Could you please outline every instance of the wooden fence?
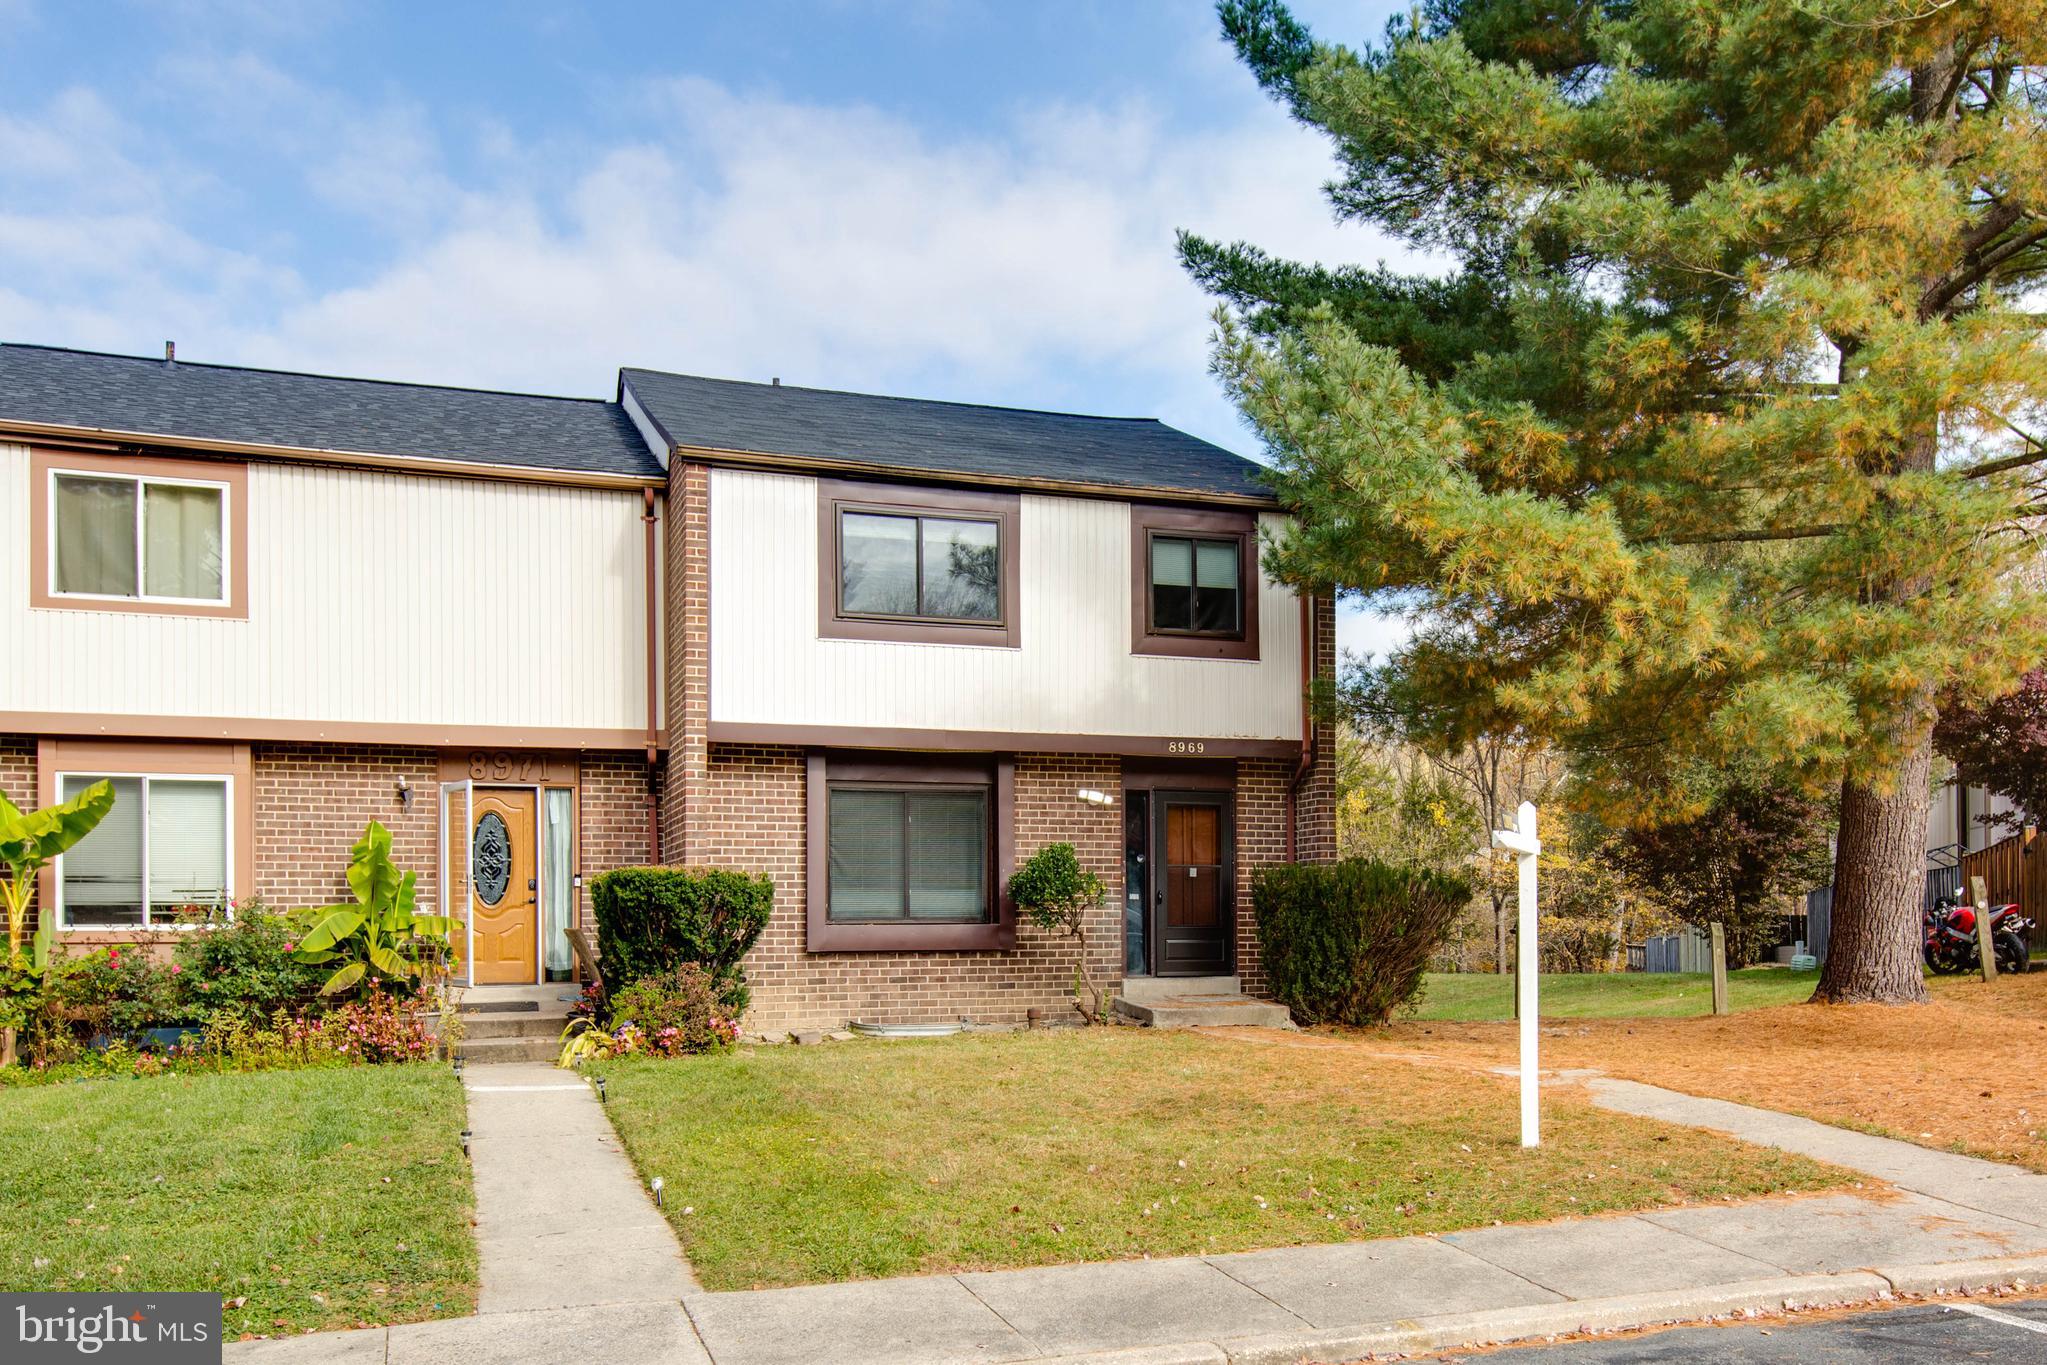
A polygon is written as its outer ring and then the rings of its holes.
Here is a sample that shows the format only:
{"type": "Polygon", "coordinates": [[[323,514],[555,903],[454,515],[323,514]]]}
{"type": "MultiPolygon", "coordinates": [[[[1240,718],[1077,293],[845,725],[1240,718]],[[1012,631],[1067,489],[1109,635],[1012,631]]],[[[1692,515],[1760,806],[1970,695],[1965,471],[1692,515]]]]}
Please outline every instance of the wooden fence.
{"type": "Polygon", "coordinates": [[[2036,840],[2037,831],[2030,828],[1962,857],[1959,872],[1959,886],[1962,899],[1970,895],[1971,877],[1983,877],[1991,904],[2016,902],[2033,922],[2030,946],[2032,952],[2047,951],[2047,928],[2041,921],[2047,909],[2047,851],[2041,851],[2047,841],[2036,840]]]}

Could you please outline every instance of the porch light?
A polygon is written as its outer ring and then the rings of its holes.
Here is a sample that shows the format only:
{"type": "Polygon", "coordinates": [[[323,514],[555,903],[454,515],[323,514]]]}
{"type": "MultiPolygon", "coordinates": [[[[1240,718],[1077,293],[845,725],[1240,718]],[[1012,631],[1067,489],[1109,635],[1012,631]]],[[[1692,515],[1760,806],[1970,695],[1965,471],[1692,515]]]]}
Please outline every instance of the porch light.
{"type": "Polygon", "coordinates": [[[1077,799],[1083,803],[1099,807],[1106,807],[1113,806],[1115,799],[1111,794],[1095,789],[1084,788],[1077,791],[1077,799]]]}
{"type": "Polygon", "coordinates": [[[396,795],[402,811],[411,811],[414,793],[407,777],[401,775],[396,780],[396,795]]]}

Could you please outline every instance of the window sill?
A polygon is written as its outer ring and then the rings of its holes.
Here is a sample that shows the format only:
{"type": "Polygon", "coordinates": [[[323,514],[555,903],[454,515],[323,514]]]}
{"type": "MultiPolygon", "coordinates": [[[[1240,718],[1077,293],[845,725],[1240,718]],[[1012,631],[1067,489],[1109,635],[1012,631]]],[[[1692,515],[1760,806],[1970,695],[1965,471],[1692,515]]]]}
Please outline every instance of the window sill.
{"type": "Polygon", "coordinates": [[[1014,949],[1016,936],[1014,921],[977,924],[831,923],[812,924],[807,935],[806,951],[813,953],[845,952],[968,951],[1000,951],[1014,949]]]}
{"type": "Polygon", "coordinates": [[[1258,644],[1254,638],[1138,634],[1134,642],[1131,653],[1140,656],[1189,658],[1247,662],[1257,662],[1259,658],[1258,644]]]}

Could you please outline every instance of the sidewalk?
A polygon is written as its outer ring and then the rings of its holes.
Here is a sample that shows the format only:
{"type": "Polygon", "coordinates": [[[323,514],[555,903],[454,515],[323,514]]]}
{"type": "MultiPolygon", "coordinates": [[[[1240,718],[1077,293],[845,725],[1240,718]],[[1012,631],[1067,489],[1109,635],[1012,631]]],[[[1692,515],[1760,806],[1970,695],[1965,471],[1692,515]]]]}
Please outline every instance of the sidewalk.
{"type": "MultiPolygon", "coordinates": [[[[1586,1083],[1600,1106],[1718,1130],[1851,1167],[1891,1183],[1898,1191],[1767,1200],[1361,1243],[715,1294],[673,1288],[686,1273],[671,1238],[663,1251],[644,1223],[656,1216],[611,1142],[574,1145],[532,1186],[485,1173],[482,1118],[477,1119],[479,1214],[522,1189],[557,1200],[569,1188],[607,1223],[595,1253],[553,1241],[542,1257],[560,1280],[535,1272],[512,1224],[484,1218],[484,1311],[476,1318],[228,1347],[231,1362],[431,1362],[666,1361],[725,1365],[985,1365],[1084,1358],[1120,1365],[1286,1365],[1605,1327],[1652,1325],[1751,1309],[1848,1303],[2047,1277],[2047,1176],[1643,1085],[1593,1078],[1586,1083]],[[561,1306],[506,1313],[499,1286],[525,1283],[561,1306]]],[[[491,1113],[510,1067],[488,1067],[472,1085],[473,1114],[491,1113]]]]}

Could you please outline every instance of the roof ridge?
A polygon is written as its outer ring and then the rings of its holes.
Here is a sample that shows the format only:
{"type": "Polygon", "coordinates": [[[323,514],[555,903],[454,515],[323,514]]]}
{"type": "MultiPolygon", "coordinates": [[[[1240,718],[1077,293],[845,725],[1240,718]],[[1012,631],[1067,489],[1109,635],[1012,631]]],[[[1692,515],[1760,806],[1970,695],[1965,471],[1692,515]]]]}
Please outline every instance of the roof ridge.
{"type": "Polygon", "coordinates": [[[26,342],[0,342],[0,349],[38,351],[126,361],[142,364],[272,375],[334,382],[531,399],[549,402],[593,404],[606,407],[615,406],[614,400],[587,396],[538,393],[527,391],[301,371],[271,367],[184,360],[166,361],[159,357],[26,342]]]}
{"type": "Polygon", "coordinates": [[[698,375],[634,366],[620,366],[620,374],[641,374],[699,382],[767,390],[782,390],[807,393],[868,398],[882,401],[1067,418],[1090,421],[1168,425],[1156,416],[1124,416],[1073,412],[1001,404],[874,393],[862,391],[733,379],[698,375]]]}

